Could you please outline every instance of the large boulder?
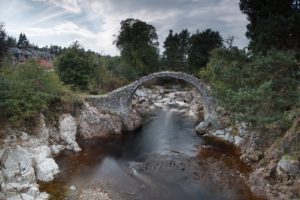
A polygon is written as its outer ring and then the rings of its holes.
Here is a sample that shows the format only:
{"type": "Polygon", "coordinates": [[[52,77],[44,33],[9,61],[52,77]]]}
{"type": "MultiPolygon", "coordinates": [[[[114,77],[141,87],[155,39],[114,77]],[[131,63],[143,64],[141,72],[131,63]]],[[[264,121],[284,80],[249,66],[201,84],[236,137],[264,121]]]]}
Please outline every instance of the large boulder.
{"type": "Polygon", "coordinates": [[[67,145],[67,149],[77,151],[81,151],[81,150],[76,141],[77,126],[75,120],[73,116],[69,114],[62,114],[59,118],[59,131],[60,139],[66,143],[67,145]]]}
{"type": "Polygon", "coordinates": [[[47,182],[53,180],[55,175],[59,173],[59,169],[58,166],[52,158],[42,158],[36,160],[36,173],[37,179],[43,181],[47,182]]]}
{"type": "Polygon", "coordinates": [[[106,113],[102,112],[95,107],[91,106],[89,103],[85,102],[79,114],[79,136],[85,139],[96,137],[106,137],[112,134],[121,134],[123,125],[121,118],[115,115],[108,113],[106,113]]]}
{"type": "Polygon", "coordinates": [[[13,148],[6,148],[2,154],[0,161],[1,165],[0,177],[1,187],[1,191],[5,197],[5,199],[10,199],[8,198],[15,199],[12,197],[20,195],[20,193],[29,191],[31,187],[35,186],[36,179],[32,161],[32,154],[27,150],[19,146],[13,148]]]}
{"type": "Polygon", "coordinates": [[[0,160],[2,168],[2,172],[5,182],[10,183],[14,182],[17,183],[23,184],[24,183],[33,183],[35,180],[35,176],[31,158],[30,157],[30,153],[25,149],[19,146],[15,147],[17,148],[6,148],[3,153],[0,160]]]}
{"type": "Polygon", "coordinates": [[[51,150],[48,146],[44,145],[45,146],[40,146],[33,149],[32,150],[34,163],[34,167],[36,172],[36,177],[38,180],[45,181],[49,181],[53,180],[55,175],[59,173],[59,169],[57,164],[56,163],[52,157],[51,159],[51,150]]]}
{"type": "Polygon", "coordinates": [[[290,155],[284,155],[280,160],[277,165],[276,171],[277,173],[277,175],[282,176],[288,175],[295,176],[300,173],[300,163],[298,158],[290,155]]]}
{"type": "Polygon", "coordinates": [[[215,130],[221,128],[221,125],[220,125],[218,117],[215,115],[208,113],[209,114],[204,114],[204,121],[200,122],[199,125],[196,126],[196,131],[201,134],[201,133],[203,134],[207,133],[207,131],[211,130],[215,130]]]}

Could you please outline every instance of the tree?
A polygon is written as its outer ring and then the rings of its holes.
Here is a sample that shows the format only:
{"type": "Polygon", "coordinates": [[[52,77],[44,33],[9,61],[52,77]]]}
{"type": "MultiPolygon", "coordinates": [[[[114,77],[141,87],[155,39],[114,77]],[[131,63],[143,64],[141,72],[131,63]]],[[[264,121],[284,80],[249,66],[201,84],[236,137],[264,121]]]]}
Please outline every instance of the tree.
{"type": "Polygon", "coordinates": [[[173,30],[170,30],[168,35],[164,43],[164,46],[165,50],[163,54],[163,62],[167,69],[169,69],[177,71],[186,71],[187,66],[187,62],[189,43],[189,36],[190,34],[187,29],[183,29],[178,35],[177,33],[173,34],[173,30]]]}
{"type": "Polygon", "coordinates": [[[267,0],[240,0],[240,8],[243,13],[246,14],[250,23],[247,26],[247,31],[246,35],[250,40],[249,48],[255,52],[259,52],[260,51],[265,52],[270,49],[275,48],[283,50],[292,50],[299,51],[300,47],[300,15],[299,0],[275,0],[271,1],[267,0]]]}
{"type": "Polygon", "coordinates": [[[213,51],[212,56],[205,70],[201,72],[202,77],[209,82],[219,103],[234,114],[237,120],[248,122],[252,125],[258,128],[270,123],[278,123],[282,121],[284,114],[290,111],[297,102],[300,97],[299,86],[299,80],[300,70],[297,65],[297,61],[293,55],[289,53],[276,50],[267,51],[266,55],[259,53],[251,56],[246,52],[233,47],[229,49],[222,48],[213,51]]]}
{"type": "Polygon", "coordinates": [[[95,63],[91,62],[90,57],[80,45],[78,42],[75,42],[59,56],[57,58],[55,62],[55,67],[58,74],[60,78],[63,82],[67,84],[72,85],[80,89],[84,90],[88,89],[89,79],[92,73],[95,66],[95,63]]]}
{"type": "Polygon", "coordinates": [[[210,29],[208,29],[202,32],[196,32],[198,33],[192,35],[190,39],[190,45],[188,57],[188,61],[190,70],[193,73],[197,73],[201,67],[205,67],[207,63],[209,60],[210,53],[213,49],[221,47],[223,39],[222,38],[218,31],[213,31],[210,29]]]}
{"type": "Polygon", "coordinates": [[[121,22],[121,29],[118,36],[115,42],[114,42],[119,50],[121,51],[121,59],[125,62],[127,66],[131,66],[132,70],[136,72],[137,76],[141,76],[156,71],[158,68],[159,62],[159,55],[157,38],[156,29],[151,25],[147,24],[147,23],[137,19],[130,18],[121,22]]]}
{"type": "Polygon", "coordinates": [[[5,31],[4,26],[1,22],[0,25],[0,60],[1,62],[3,58],[7,52],[8,48],[7,43],[7,36],[5,31]]]}
{"type": "Polygon", "coordinates": [[[7,44],[9,48],[12,48],[17,46],[17,43],[16,38],[9,36],[7,38],[7,44]]]}
{"type": "Polygon", "coordinates": [[[29,41],[26,36],[26,35],[22,33],[19,35],[19,39],[17,45],[18,48],[28,48],[29,46],[29,41]]]}

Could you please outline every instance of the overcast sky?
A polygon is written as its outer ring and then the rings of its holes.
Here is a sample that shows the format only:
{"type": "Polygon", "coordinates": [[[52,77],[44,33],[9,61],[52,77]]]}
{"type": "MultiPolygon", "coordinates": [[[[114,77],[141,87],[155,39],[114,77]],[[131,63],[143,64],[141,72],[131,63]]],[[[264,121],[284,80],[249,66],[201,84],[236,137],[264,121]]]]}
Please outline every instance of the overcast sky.
{"type": "Polygon", "coordinates": [[[43,46],[53,44],[64,46],[69,46],[73,41],[78,40],[86,49],[90,49],[103,54],[108,54],[115,55],[120,53],[112,43],[120,28],[120,21],[129,18],[137,18],[155,26],[159,37],[160,46],[162,51],[163,42],[170,28],[177,32],[185,28],[189,29],[191,33],[196,32],[197,29],[201,31],[207,28],[211,28],[219,31],[224,38],[231,36],[235,37],[234,44],[242,48],[248,44],[245,34],[247,21],[245,16],[240,11],[238,5],[239,0],[0,0],[0,22],[4,22],[6,31],[10,34],[17,37],[21,32],[25,33],[31,42],[43,46]]]}

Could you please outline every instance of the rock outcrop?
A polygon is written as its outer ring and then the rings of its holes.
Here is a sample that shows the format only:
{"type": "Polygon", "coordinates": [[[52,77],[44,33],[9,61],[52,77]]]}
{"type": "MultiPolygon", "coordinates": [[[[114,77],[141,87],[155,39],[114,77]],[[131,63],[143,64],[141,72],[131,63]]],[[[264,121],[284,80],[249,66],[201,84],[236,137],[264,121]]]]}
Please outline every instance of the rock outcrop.
{"type": "Polygon", "coordinates": [[[35,169],[39,167],[39,164],[36,164],[32,161],[35,159],[33,153],[19,146],[13,148],[6,148],[3,153],[0,160],[1,164],[0,178],[1,182],[1,190],[3,199],[25,199],[23,198],[32,199],[42,200],[48,198],[48,195],[44,193],[40,193],[38,189],[38,185],[36,184],[36,180],[35,169]]]}
{"type": "Polygon", "coordinates": [[[106,113],[91,105],[87,102],[85,102],[82,108],[79,113],[78,119],[79,123],[79,136],[84,139],[92,138],[97,137],[107,137],[113,135],[120,135],[124,131],[131,131],[139,127],[142,123],[142,119],[136,111],[134,110],[131,111],[128,116],[124,117],[109,113],[106,113]]]}
{"type": "Polygon", "coordinates": [[[64,141],[68,150],[72,150],[76,152],[81,151],[81,149],[78,145],[76,141],[77,127],[76,122],[73,116],[69,114],[64,114],[59,117],[59,126],[58,130],[60,137],[61,140],[64,141]]]}

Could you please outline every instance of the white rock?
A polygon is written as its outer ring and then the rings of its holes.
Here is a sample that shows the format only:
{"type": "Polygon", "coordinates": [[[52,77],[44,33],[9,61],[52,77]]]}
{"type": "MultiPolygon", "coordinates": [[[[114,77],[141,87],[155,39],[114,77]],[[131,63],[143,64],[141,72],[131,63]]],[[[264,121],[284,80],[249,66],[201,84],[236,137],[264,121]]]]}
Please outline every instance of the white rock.
{"type": "Polygon", "coordinates": [[[34,197],[35,199],[39,194],[39,190],[37,186],[34,186],[30,187],[30,188],[27,192],[27,194],[34,197]]]}
{"type": "Polygon", "coordinates": [[[21,196],[22,200],[35,200],[35,198],[34,197],[29,195],[25,193],[22,193],[21,196]]]}
{"type": "Polygon", "coordinates": [[[20,138],[22,141],[27,141],[29,138],[28,134],[26,132],[22,132],[20,138]]]}
{"type": "Polygon", "coordinates": [[[54,154],[58,154],[60,152],[65,149],[65,146],[63,145],[51,145],[50,148],[52,153],[54,154]]]}
{"type": "Polygon", "coordinates": [[[43,159],[37,160],[35,167],[36,171],[37,179],[43,181],[47,182],[53,180],[55,175],[59,173],[59,169],[58,166],[54,160],[55,159],[50,158],[47,158],[43,159]]]}
{"type": "Polygon", "coordinates": [[[69,114],[64,114],[59,117],[59,131],[60,137],[66,144],[67,142],[67,149],[73,150],[75,151],[79,151],[81,150],[76,141],[77,126],[74,118],[69,114]]]}
{"type": "Polygon", "coordinates": [[[244,136],[248,133],[247,126],[248,125],[244,122],[236,122],[236,123],[238,127],[239,136],[243,137],[244,136]]]}
{"type": "MultiPolygon", "coordinates": [[[[37,127],[35,131],[36,132],[38,136],[41,140],[42,144],[48,144],[49,132],[49,130],[46,125],[45,120],[45,116],[42,114],[40,114],[38,119],[38,123],[37,127]]],[[[41,144],[41,143],[39,144],[40,146],[41,144]]]]}
{"type": "Polygon", "coordinates": [[[44,192],[40,193],[40,195],[35,199],[38,200],[48,200],[49,198],[49,194],[48,194],[44,192]]]}
{"type": "Polygon", "coordinates": [[[75,141],[76,139],[76,135],[77,129],[75,119],[69,114],[62,114],[59,118],[59,131],[61,139],[67,142],[71,141],[75,141]]]}
{"type": "Polygon", "coordinates": [[[136,96],[141,97],[146,97],[147,95],[147,94],[144,90],[138,89],[137,89],[135,93],[136,96]]]}
{"type": "Polygon", "coordinates": [[[244,139],[242,137],[238,136],[234,136],[234,143],[235,145],[240,146],[244,143],[244,139]]]}
{"type": "Polygon", "coordinates": [[[234,143],[234,138],[230,133],[226,133],[224,137],[225,140],[231,143],[234,143]]]}
{"type": "Polygon", "coordinates": [[[70,190],[76,190],[76,188],[73,184],[71,187],[70,185],[70,190]]]}
{"type": "Polygon", "coordinates": [[[33,149],[32,151],[34,155],[34,157],[36,157],[38,159],[42,158],[46,158],[51,157],[51,150],[48,146],[44,145],[40,146],[39,146],[33,149]]]}
{"type": "Polygon", "coordinates": [[[211,134],[215,136],[225,135],[225,131],[223,130],[218,130],[212,133],[211,134]]]}
{"type": "Polygon", "coordinates": [[[21,196],[19,195],[15,195],[17,196],[14,196],[6,198],[6,200],[23,200],[21,196]]]}

